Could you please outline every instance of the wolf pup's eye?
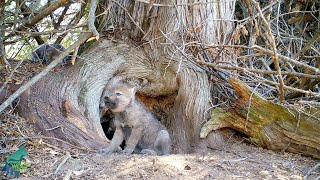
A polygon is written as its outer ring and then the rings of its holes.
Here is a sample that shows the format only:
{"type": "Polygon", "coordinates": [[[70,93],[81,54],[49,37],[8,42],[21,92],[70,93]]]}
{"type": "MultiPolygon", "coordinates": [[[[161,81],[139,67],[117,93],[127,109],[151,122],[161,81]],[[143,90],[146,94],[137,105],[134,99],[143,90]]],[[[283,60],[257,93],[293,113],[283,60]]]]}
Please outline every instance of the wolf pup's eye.
{"type": "Polygon", "coordinates": [[[123,94],[120,93],[116,93],[116,96],[121,96],[123,94]]]}

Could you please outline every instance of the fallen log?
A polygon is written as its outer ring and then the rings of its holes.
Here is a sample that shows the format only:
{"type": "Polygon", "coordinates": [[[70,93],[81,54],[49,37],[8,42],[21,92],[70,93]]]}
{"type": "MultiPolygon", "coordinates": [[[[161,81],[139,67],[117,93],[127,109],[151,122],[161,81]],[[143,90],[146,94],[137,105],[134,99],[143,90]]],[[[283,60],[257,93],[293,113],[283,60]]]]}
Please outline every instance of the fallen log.
{"type": "Polygon", "coordinates": [[[235,90],[239,97],[232,109],[224,110],[220,108],[214,109],[212,113],[211,118],[201,129],[200,137],[205,138],[211,131],[226,127],[234,129],[249,136],[249,140],[258,146],[277,151],[284,151],[296,153],[316,158],[320,158],[320,109],[309,107],[304,109],[301,111],[274,103],[265,99],[257,93],[252,91],[250,87],[241,81],[235,78],[230,78],[229,81],[235,90]]]}

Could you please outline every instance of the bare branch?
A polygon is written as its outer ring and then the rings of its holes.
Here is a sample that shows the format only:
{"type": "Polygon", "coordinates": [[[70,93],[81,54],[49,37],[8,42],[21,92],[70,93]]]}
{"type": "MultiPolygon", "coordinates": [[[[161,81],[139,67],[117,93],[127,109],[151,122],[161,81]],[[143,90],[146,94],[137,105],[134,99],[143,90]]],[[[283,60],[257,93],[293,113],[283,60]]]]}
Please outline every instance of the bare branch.
{"type": "MultiPolygon", "coordinates": [[[[55,43],[61,43],[61,42],[65,36],[69,33],[72,33],[71,29],[79,27],[88,26],[87,24],[81,24],[77,25],[79,22],[85,11],[85,7],[87,7],[83,4],[81,4],[81,6],[80,11],[77,12],[75,16],[71,19],[67,26],[65,31],[63,32],[65,33],[60,34],[56,40],[55,43]]],[[[90,32],[89,30],[88,32],[90,32]]]]}
{"type": "Polygon", "coordinates": [[[275,68],[277,72],[279,80],[279,92],[280,96],[279,98],[280,100],[284,100],[284,85],[283,78],[281,73],[281,69],[279,63],[278,55],[276,45],[272,31],[269,24],[265,18],[259,5],[255,0],[252,0],[252,1],[259,13],[263,23],[265,26],[267,30],[269,43],[271,44],[272,49],[273,53],[272,58],[274,62],[275,68]]]}
{"type": "MultiPolygon", "coordinates": [[[[266,54],[270,56],[271,56],[273,55],[273,51],[266,49],[258,45],[254,45],[251,47],[250,47],[243,45],[213,45],[203,44],[205,45],[209,48],[226,47],[240,48],[249,49],[254,49],[254,50],[259,52],[259,54],[266,54]]],[[[300,67],[302,67],[310,70],[316,74],[320,74],[320,69],[314,67],[304,63],[298,61],[286,56],[279,54],[277,54],[278,58],[286,62],[291,63],[300,67]]],[[[198,42],[194,44],[200,45],[202,43],[198,43],[198,42]]],[[[317,56],[315,56],[311,58],[317,58],[317,56]]]]}
{"type": "Polygon", "coordinates": [[[88,18],[88,25],[89,31],[91,31],[96,38],[97,39],[99,39],[99,34],[94,24],[95,20],[95,14],[97,6],[97,5],[99,2],[99,0],[91,0],[90,8],[88,18]]]}
{"type": "MultiPolygon", "coordinates": [[[[293,59],[289,58],[289,57],[278,54],[277,55],[278,57],[284,61],[288,62],[293,64],[310,70],[316,73],[316,74],[320,74],[320,70],[319,69],[312,66],[310,66],[304,63],[302,63],[293,59]]],[[[256,45],[252,46],[252,48],[259,52],[267,54],[271,56],[273,55],[273,52],[260,46],[256,45]]]]}
{"type": "MultiPolygon", "coordinates": [[[[316,96],[320,96],[320,93],[312,92],[313,91],[308,91],[292,87],[284,85],[284,88],[290,90],[302,93],[303,94],[316,96]]],[[[263,82],[267,83],[277,86],[279,86],[279,83],[268,80],[263,78],[259,76],[254,76],[258,78],[263,82]]]]}
{"type": "Polygon", "coordinates": [[[67,4],[64,8],[63,12],[62,13],[59,17],[57,22],[54,24],[54,28],[57,29],[58,29],[58,25],[59,27],[62,21],[63,21],[66,14],[71,4],[70,2],[69,4],[67,4]]]}
{"type": "MultiPolygon", "coordinates": [[[[210,67],[222,69],[231,70],[235,70],[241,72],[250,72],[260,74],[277,74],[277,72],[276,71],[272,71],[256,69],[244,68],[236,66],[218,65],[213,63],[209,63],[201,61],[195,61],[198,63],[202,65],[204,65],[210,67]]],[[[295,76],[308,78],[311,79],[320,79],[320,75],[312,75],[303,73],[291,72],[282,71],[282,74],[285,75],[295,76]]]]}
{"type": "MultiPolygon", "coordinates": [[[[58,8],[62,6],[63,6],[69,2],[69,0],[60,0],[58,1],[46,8],[42,9],[39,11],[40,13],[34,17],[34,18],[22,25],[16,28],[16,31],[22,31],[27,29],[28,28],[33,26],[40,21],[45,17],[49,15],[50,13],[54,11],[58,8]]],[[[15,34],[15,32],[11,33],[3,39],[5,40],[9,38],[14,36],[15,34]]]]}
{"type": "Polygon", "coordinates": [[[302,48],[304,49],[302,49],[293,56],[294,59],[298,58],[301,54],[303,54],[310,48],[312,44],[316,42],[319,38],[320,36],[320,32],[317,32],[315,36],[302,48]]]}
{"type": "Polygon", "coordinates": [[[14,93],[4,102],[0,105],[0,113],[8,106],[27,89],[38,81],[43,77],[51,70],[62,61],[63,58],[68,55],[74,49],[79,46],[83,43],[89,38],[90,38],[92,34],[91,33],[81,34],[79,40],[72,44],[69,48],[64,51],[53,61],[41,72],[35,76],[29,81],[22,86],[14,93]]]}

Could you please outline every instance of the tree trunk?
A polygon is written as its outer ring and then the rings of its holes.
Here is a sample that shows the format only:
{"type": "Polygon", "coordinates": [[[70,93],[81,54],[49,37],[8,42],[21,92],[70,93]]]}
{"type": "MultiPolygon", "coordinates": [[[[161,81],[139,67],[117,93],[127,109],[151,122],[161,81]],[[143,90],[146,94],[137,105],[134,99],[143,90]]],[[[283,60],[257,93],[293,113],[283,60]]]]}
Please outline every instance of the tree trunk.
{"type": "Polygon", "coordinates": [[[139,94],[146,97],[152,97],[157,103],[147,108],[152,109],[161,109],[167,118],[165,122],[176,145],[177,152],[192,152],[194,147],[201,149],[207,148],[207,142],[200,140],[199,135],[201,126],[207,119],[207,111],[211,105],[212,101],[211,97],[221,97],[218,93],[212,89],[207,72],[213,72],[211,68],[204,68],[194,62],[192,58],[215,62],[219,59],[231,63],[235,63],[235,57],[232,48],[216,48],[208,50],[200,45],[199,49],[184,43],[196,41],[201,44],[208,44],[212,43],[221,45],[232,44],[232,37],[234,26],[232,21],[221,21],[215,19],[233,19],[235,1],[229,1],[209,3],[196,3],[190,7],[188,0],[181,0],[174,2],[170,0],[161,1],[162,7],[156,4],[161,2],[156,0],[153,4],[135,1],[106,1],[101,3],[96,14],[104,14],[96,20],[108,30],[110,22],[115,30],[115,34],[133,40],[141,49],[134,49],[120,43],[119,48],[109,47],[106,40],[91,51],[98,51],[90,56],[90,51],[85,62],[60,73],[52,73],[30,89],[25,95],[29,100],[23,101],[25,105],[21,105],[25,112],[37,112],[25,114],[25,117],[32,117],[41,131],[45,131],[48,135],[61,138],[76,144],[84,144],[88,147],[100,148],[98,141],[103,144],[107,141],[99,124],[99,113],[98,104],[103,86],[113,77],[120,76],[137,80],[140,84],[139,94]],[[165,98],[169,96],[175,98],[166,104],[160,96],[165,98]],[[44,130],[59,126],[60,127],[50,131],[44,130]],[[82,137],[72,136],[76,134],[82,134],[82,137]],[[25,103],[29,102],[36,101],[31,105],[25,103]],[[109,64],[118,62],[123,61],[119,64],[109,64]],[[51,110],[46,109],[49,104],[51,110]],[[194,57],[186,54],[191,53],[194,57]]]}
{"type": "Polygon", "coordinates": [[[286,151],[311,156],[316,158],[320,158],[320,110],[315,108],[307,108],[306,110],[299,112],[294,109],[282,106],[279,105],[266,100],[261,96],[254,92],[244,83],[232,77],[230,81],[240,98],[235,103],[235,107],[231,110],[226,111],[217,107],[212,113],[211,120],[204,125],[201,131],[201,137],[203,138],[207,136],[210,131],[226,127],[229,127],[250,136],[250,141],[260,146],[277,151],[286,151]]]}
{"type": "Polygon", "coordinates": [[[146,85],[140,89],[140,95],[157,96],[152,90],[155,88],[162,90],[162,96],[176,93],[177,86],[175,82],[168,83],[164,78],[157,78],[158,74],[157,70],[143,54],[139,49],[134,48],[122,43],[113,43],[108,40],[104,40],[98,46],[87,52],[80,63],[74,66],[65,69],[59,72],[51,72],[25,92],[22,96],[18,106],[20,114],[36,126],[38,131],[41,131],[44,135],[61,139],[73,144],[95,149],[100,149],[106,147],[108,141],[103,132],[100,122],[99,101],[104,87],[112,77],[120,76],[124,78],[134,78],[141,82],[147,83],[152,82],[150,86],[146,85]]]}
{"type": "MultiPolygon", "coordinates": [[[[216,48],[208,49],[204,46],[209,44],[228,45],[233,43],[232,39],[234,27],[233,21],[222,21],[219,19],[233,19],[235,6],[235,1],[217,1],[208,3],[204,0],[197,3],[187,0],[179,0],[175,1],[167,0],[150,2],[124,1],[114,1],[110,4],[106,1],[104,6],[110,9],[105,17],[100,17],[99,22],[106,23],[112,22],[115,28],[123,29],[122,34],[138,43],[143,48],[155,67],[157,67],[159,74],[156,78],[162,77],[166,78],[167,83],[178,82],[179,87],[173,108],[174,108],[174,120],[171,128],[172,134],[180,152],[192,152],[194,147],[201,149],[207,149],[207,142],[200,142],[199,134],[201,126],[208,118],[206,111],[210,108],[212,101],[211,97],[221,98],[220,94],[212,89],[219,85],[212,86],[209,82],[211,75],[206,74],[213,69],[204,68],[195,63],[193,59],[200,59],[205,61],[216,62],[219,60],[226,62],[235,63],[236,58],[232,48],[216,48]],[[168,75],[167,71],[168,67],[172,69],[173,76],[168,75]],[[193,46],[194,41],[202,45],[197,45],[193,46]]],[[[163,89],[154,88],[153,90],[160,94],[163,89]]],[[[106,12],[103,8],[101,13],[106,12]]]]}

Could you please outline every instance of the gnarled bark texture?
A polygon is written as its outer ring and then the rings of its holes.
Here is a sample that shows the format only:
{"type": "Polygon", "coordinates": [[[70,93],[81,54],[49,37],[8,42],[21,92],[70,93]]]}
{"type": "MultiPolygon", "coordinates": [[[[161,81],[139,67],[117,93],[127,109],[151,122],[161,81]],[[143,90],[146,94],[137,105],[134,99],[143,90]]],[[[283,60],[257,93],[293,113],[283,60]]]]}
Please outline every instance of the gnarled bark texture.
{"type": "Polygon", "coordinates": [[[235,7],[235,1],[219,1],[209,2],[203,1],[195,2],[187,0],[176,0],[178,1],[165,0],[161,1],[157,0],[152,3],[151,2],[125,1],[119,1],[105,2],[105,7],[109,7],[110,11],[102,18],[101,22],[111,22],[114,27],[124,30],[123,34],[137,42],[142,42],[141,46],[150,58],[158,71],[158,77],[165,77],[168,84],[175,80],[179,83],[179,89],[173,106],[174,110],[173,134],[176,143],[181,151],[186,152],[190,152],[192,148],[197,146],[201,149],[207,148],[206,141],[199,147],[199,134],[201,126],[207,119],[207,111],[210,107],[212,101],[211,97],[220,97],[217,91],[211,91],[212,88],[209,82],[210,76],[206,73],[213,70],[201,67],[192,61],[194,58],[212,62],[216,62],[218,59],[225,62],[236,63],[236,59],[232,48],[225,48],[222,56],[220,48],[207,50],[205,46],[210,44],[223,45],[228,45],[234,43],[231,41],[233,34],[234,24],[231,20],[233,19],[235,7]],[[173,76],[167,75],[167,66],[172,69],[173,76]],[[204,44],[199,48],[195,48],[192,43],[204,44]]]}
{"type": "MultiPolygon", "coordinates": [[[[127,78],[134,78],[138,80],[144,78],[144,83],[147,84],[152,81],[156,81],[154,84],[159,91],[166,95],[175,93],[177,87],[175,81],[170,84],[158,75],[159,72],[152,65],[139,49],[132,48],[128,45],[121,43],[113,43],[105,39],[83,57],[81,63],[58,72],[51,72],[22,95],[21,100],[18,107],[21,115],[36,125],[37,129],[47,136],[54,137],[64,140],[73,144],[84,146],[89,148],[98,149],[105,147],[108,141],[104,134],[100,123],[99,106],[100,97],[104,87],[112,77],[121,76],[127,78]]],[[[156,96],[157,93],[151,86],[145,85],[145,89],[141,88],[140,93],[144,93],[149,96],[156,96]]]]}
{"type": "Polygon", "coordinates": [[[285,151],[297,153],[318,158],[320,158],[320,110],[315,108],[309,109],[309,114],[303,113],[291,108],[284,107],[266,100],[256,93],[251,90],[247,85],[239,80],[233,78],[229,80],[239,96],[234,108],[227,111],[217,108],[213,111],[211,120],[204,125],[201,131],[201,137],[204,138],[211,130],[215,130],[226,127],[232,128],[249,136],[251,141],[259,146],[278,151],[285,151]]]}
{"type": "MultiPolygon", "coordinates": [[[[166,124],[177,148],[177,152],[192,152],[192,147],[207,148],[207,142],[200,142],[199,134],[201,126],[206,120],[212,101],[211,97],[219,97],[218,93],[211,91],[210,76],[206,73],[213,70],[208,68],[204,68],[194,63],[193,58],[214,62],[218,59],[232,63],[236,60],[231,48],[224,48],[223,57],[219,49],[195,48],[192,43],[204,44],[208,45],[212,43],[220,45],[231,44],[234,26],[233,22],[227,20],[233,18],[235,1],[221,1],[206,3],[196,3],[191,6],[188,0],[173,1],[169,0],[161,1],[162,6],[154,5],[161,2],[156,0],[153,4],[136,1],[124,1],[105,1],[100,3],[96,14],[101,14],[97,20],[104,30],[116,30],[115,36],[121,35],[121,39],[129,39],[139,45],[139,48],[130,47],[121,43],[109,46],[109,41],[104,41],[86,54],[84,62],[60,73],[52,73],[35,85],[26,93],[21,106],[24,112],[32,112],[24,115],[30,119],[34,119],[40,130],[45,131],[48,135],[61,138],[76,144],[80,144],[98,149],[107,141],[99,124],[99,100],[103,86],[113,77],[120,76],[130,79],[135,79],[139,87],[139,94],[145,97],[153,97],[157,105],[147,107],[152,110],[156,109],[167,117],[166,124]],[[174,101],[167,103],[163,102],[168,97],[172,97],[174,101]],[[74,136],[78,133],[82,136],[74,136]]],[[[151,104],[147,99],[146,105],[151,104]]]]}

